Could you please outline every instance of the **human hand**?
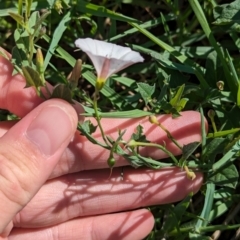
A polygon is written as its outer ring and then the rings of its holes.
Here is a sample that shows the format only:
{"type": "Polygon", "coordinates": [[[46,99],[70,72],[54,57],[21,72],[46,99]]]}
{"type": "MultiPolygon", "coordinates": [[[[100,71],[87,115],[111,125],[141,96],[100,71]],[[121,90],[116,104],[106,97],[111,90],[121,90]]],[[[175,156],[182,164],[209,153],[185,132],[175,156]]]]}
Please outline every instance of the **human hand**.
{"type": "MultiPolygon", "coordinates": [[[[151,205],[162,204],[178,201],[184,198],[190,192],[197,192],[202,182],[202,173],[197,173],[194,181],[187,179],[186,174],[177,168],[154,170],[135,169],[128,167],[124,167],[123,178],[121,176],[121,168],[114,168],[112,176],[108,180],[109,172],[106,162],[109,153],[96,145],[92,144],[77,132],[75,132],[77,121],[77,114],[69,104],[59,99],[53,99],[45,102],[36,96],[34,89],[30,88],[24,89],[25,81],[21,75],[12,76],[12,65],[5,59],[0,56],[0,108],[8,110],[24,118],[18,122],[0,122],[0,175],[1,215],[0,230],[2,239],[42,239],[120,239],[141,239],[149,233],[153,226],[154,219],[148,210],[131,210],[151,205]],[[34,131],[34,121],[36,125],[39,130],[34,131]],[[47,132],[43,135],[44,128],[47,132]]],[[[162,123],[182,145],[195,141],[200,141],[200,115],[195,112],[183,112],[180,118],[172,120],[170,116],[165,115],[159,117],[162,123]]],[[[179,150],[169,141],[163,132],[158,131],[144,119],[103,119],[102,123],[107,135],[115,136],[117,128],[127,129],[126,138],[133,132],[134,128],[138,122],[142,124],[149,140],[160,143],[166,142],[169,150],[176,154],[180,154],[179,150]]],[[[143,154],[157,158],[164,158],[165,156],[161,151],[145,148],[143,154]]],[[[116,166],[128,165],[124,159],[118,157],[116,166]]],[[[100,138],[100,133],[96,132],[95,136],[100,138]]]]}

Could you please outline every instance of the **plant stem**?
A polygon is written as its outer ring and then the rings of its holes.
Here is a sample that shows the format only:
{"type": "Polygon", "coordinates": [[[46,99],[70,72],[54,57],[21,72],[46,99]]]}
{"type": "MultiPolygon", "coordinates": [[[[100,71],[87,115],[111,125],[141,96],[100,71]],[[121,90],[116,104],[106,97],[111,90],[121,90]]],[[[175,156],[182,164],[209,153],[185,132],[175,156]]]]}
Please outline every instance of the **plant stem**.
{"type": "MultiPolygon", "coordinates": [[[[22,16],[22,8],[23,10],[22,6],[23,4],[22,0],[18,0],[18,14],[22,16]]],[[[19,29],[20,26],[18,22],[17,23],[17,28],[19,29]]]]}
{"type": "Polygon", "coordinates": [[[162,130],[166,132],[168,138],[181,150],[182,150],[182,148],[179,143],[178,143],[167,129],[160,123],[158,123],[158,125],[162,130]]]}
{"type": "Polygon", "coordinates": [[[169,155],[169,157],[173,160],[176,165],[178,165],[178,161],[173,154],[164,147],[158,144],[153,143],[137,142],[134,141],[134,145],[131,146],[140,146],[155,147],[161,149],[162,151],[169,155]]]}
{"type": "Polygon", "coordinates": [[[103,139],[107,146],[109,146],[109,144],[105,136],[104,131],[101,124],[100,117],[98,112],[97,97],[99,93],[99,92],[96,88],[95,90],[93,102],[93,106],[95,114],[95,117],[99,128],[101,133],[101,135],[103,139]]]}
{"type": "Polygon", "coordinates": [[[34,43],[33,36],[31,35],[29,35],[29,47],[30,49],[29,54],[29,58],[30,66],[32,66],[32,62],[34,49],[34,43]]]}

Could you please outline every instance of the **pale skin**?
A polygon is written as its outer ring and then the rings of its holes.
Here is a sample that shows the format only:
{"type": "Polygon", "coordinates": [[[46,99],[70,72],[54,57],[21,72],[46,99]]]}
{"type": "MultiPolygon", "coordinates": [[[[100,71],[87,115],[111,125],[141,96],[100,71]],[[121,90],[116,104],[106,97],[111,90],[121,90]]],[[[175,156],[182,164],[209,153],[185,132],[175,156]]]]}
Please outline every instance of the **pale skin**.
{"type": "MultiPolygon", "coordinates": [[[[23,118],[17,122],[0,122],[0,210],[1,214],[0,229],[0,239],[20,240],[83,239],[99,240],[104,239],[142,239],[152,230],[154,222],[151,212],[144,208],[146,206],[176,202],[184,198],[191,192],[196,192],[200,189],[203,179],[202,173],[197,172],[194,180],[187,179],[185,172],[178,168],[171,168],[158,170],[136,169],[126,166],[129,164],[123,159],[116,156],[117,162],[110,179],[106,161],[109,153],[98,146],[92,144],[76,131],[78,117],[73,107],[65,101],[58,99],[54,99],[43,102],[36,94],[33,88],[24,88],[25,80],[20,74],[12,76],[13,67],[10,62],[4,58],[0,56],[0,108],[8,110],[23,118]],[[34,140],[33,122],[37,122],[39,128],[49,127],[47,133],[51,135],[49,144],[38,145],[34,140]],[[122,170],[120,166],[124,166],[122,178],[122,170]]],[[[180,154],[179,149],[172,144],[164,132],[149,123],[146,117],[139,119],[103,119],[102,123],[106,134],[114,137],[118,128],[127,129],[127,133],[123,136],[126,141],[139,123],[143,125],[148,139],[161,144],[165,142],[168,148],[176,155],[180,154]]],[[[182,145],[195,141],[201,141],[200,115],[195,111],[182,112],[182,117],[174,120],[168,115],[163,115],[158,117],[161,122],[182,145]]],[[[158,159],[166,157],[164,153],[156,149],[142,149],[143,155],[158,159]]],[[[98,130],[94,135],[101,140],[98,130]]],[[[41,132],[37,132],[39,141],[42,136],[41,132]]],[[[78,113],[82,111],[80,106],[78,113]]]]}

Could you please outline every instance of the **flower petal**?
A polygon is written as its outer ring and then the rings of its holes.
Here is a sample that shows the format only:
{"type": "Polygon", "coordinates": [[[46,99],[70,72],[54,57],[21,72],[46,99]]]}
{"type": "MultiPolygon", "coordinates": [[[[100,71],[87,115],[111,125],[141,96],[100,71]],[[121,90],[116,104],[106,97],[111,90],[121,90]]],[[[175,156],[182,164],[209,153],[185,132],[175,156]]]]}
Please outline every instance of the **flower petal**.
{"type": "Polygon", "coordinates": [[[110,61],[109,69],[108,72],[108,76],[106,77],[110,77],[113,74],[118,72],[125,68],[126,68],[131,65],[137,62],[129,61],[124,61],[126,60],[112,58],[110,61]]]}
{"type": "Polygon", "coordinates": [[[97,72],[99,78],[106,80],[109,76],[135,63],[145,61],[139,53],[132,50],[128,47],[124,47],[114,44],[88,38],[84,39],[78,39],[75,41],[75,45],[80,48],[88,55],[92,62],[97,72]]]}

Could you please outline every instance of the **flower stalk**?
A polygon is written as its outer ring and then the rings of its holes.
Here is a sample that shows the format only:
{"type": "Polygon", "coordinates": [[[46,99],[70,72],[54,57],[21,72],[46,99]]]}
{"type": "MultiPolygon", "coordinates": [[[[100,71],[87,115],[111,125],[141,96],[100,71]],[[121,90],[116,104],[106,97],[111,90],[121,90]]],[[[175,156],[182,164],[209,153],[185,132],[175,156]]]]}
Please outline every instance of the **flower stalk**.
{"type": "Polygon", "coordinates": [[[157,116],[151,115],[149,118],[149,122],[158,126],[166,133],[168,138],[181,150],[182,150],[182,147],[181,146],[175,139],[167,129],[160,123],[156,117],[157,116]]]}
{"type": "Polygon", "coordinates": [[[98,100],[99,94],[108,78],[115,73],[120,71],[129,66],[138,62],[143,62],[144,60],[139,53],[134,51],[127,47],[118,46],[118,45],[88,38],[84,39],[77,39],[74,44],[79,48],[86,53],[91,60],[95,68],[97,73],[97,77],[95,85],[95,90],[93,102],[93,108],[95,113],[95,117],[97,122],[103,139],[105,143],[109,146],[109,143],[106,138],[104,133],[104,129],[102,127],[98,110],[98,106],[97,102],[98,100]]]}
{"type": "Polygon", "coordinates": [[[97,97],[98,99],[99,92],[96,88],[95,91],[93,101],[93,107],[95,114],[95,118],[96,120],[101,133],[102,138],[107,146],[109,146],[109,144],[105,136],[103,128],[101,124],[101,117],[99,116],[98,107],[98,102],[97,97]]]}
{"type": "Polygon", "coordinates": [[[178,161],[172,153],[173,152],[168,151],[164,146],[158,144],[152,143],[142,142],[138,142],[132,139],[133,140],[130,140],[127,144],[127,146],[131,148],[134,147],[154,147],[159,149],[166,153],[174,162],[177,166],[178,165],[178,161]]]}

